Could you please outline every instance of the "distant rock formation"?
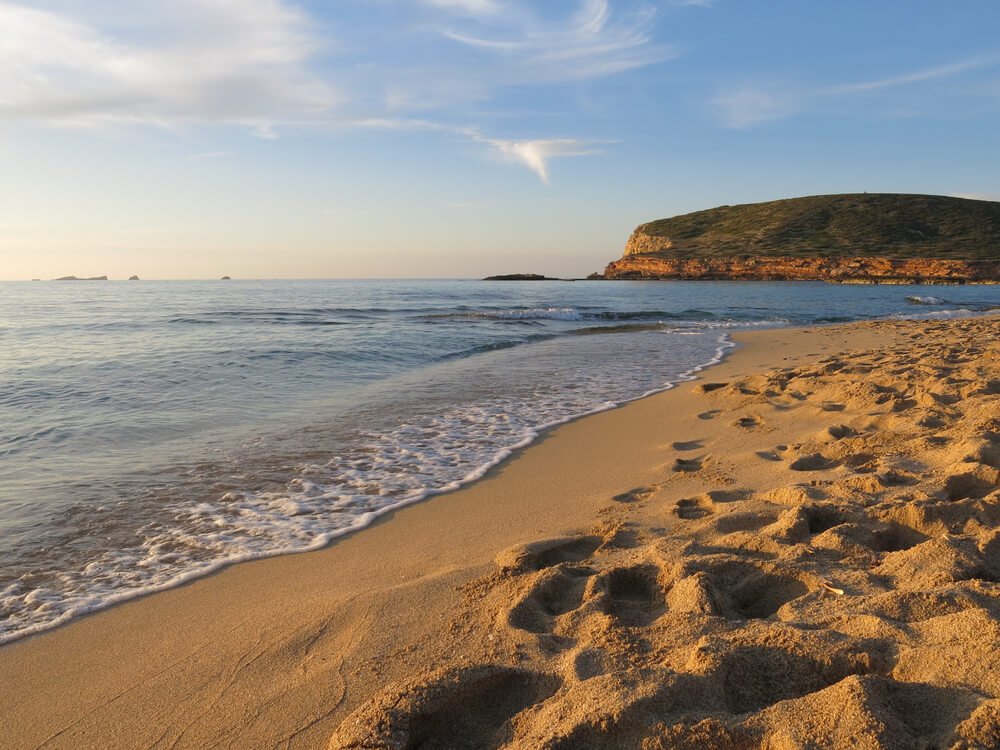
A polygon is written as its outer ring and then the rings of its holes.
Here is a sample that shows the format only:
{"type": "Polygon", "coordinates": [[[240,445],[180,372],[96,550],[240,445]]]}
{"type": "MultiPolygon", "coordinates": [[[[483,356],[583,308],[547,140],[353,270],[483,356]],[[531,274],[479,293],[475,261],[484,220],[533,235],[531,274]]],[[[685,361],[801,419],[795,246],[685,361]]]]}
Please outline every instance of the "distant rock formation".
{"type": "Polygon", "coordinates": [[[221,277],[220,280],[231,280],[231,277],[227,275],[221,277]]]}
{"type": "Polygon", "coordinates": [[[1000,283],[1000,203],[939,196],[888,194],[850,194],[789,199],[764,203],[720,207],[639,225],[629,239],[622,258],[609,264],[602,277],[610,279],[757,280],[817,280],[859,283],[1000,283]]]}
{"type": "Polygon", "coordinates": [[[107,281],[109,276],[103,275],[102,276],[90,277],[84,277],[68,276],[60,277],[53,280],[60,281],[107,281]]]}
{"type": "Polygon", "coordinates": [[[132,281],[135,280],[140,280],[139,276],[137,275],[131,275],[128,280],[132,281]]]}
{"type": "Polygon", "coordinates": [[[483,280],[490,281],[520,281],[527,280],[531,281],[552,280],[560,280],[552,277],[547,277],[542,275],[529,273],[518,273],[516,274],[508,274],[485,277],[483,280]]]}

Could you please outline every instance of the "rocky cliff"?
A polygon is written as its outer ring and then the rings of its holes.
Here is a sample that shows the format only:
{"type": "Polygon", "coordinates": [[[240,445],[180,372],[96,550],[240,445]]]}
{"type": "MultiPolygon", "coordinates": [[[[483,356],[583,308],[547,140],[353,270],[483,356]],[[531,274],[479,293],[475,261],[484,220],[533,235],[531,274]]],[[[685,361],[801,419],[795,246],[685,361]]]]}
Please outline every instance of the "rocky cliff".
{"type": "Polygon", "coordinates": [[[895,259],[880,257],[773,257],[725,258],[671,258],[654,253],[631,255],[608,265],[603,276],[608,279],[740,280],[816,280],[858,283],[1000,283],[1000,261],[971,260],[895,259]]]}
{"type": "Polygon", "coordinates": [[[738,206],[726,206],[639,225],[628,240],[622,259],[608,264],[603,277],[613,279],[819,280],[864,283],[937,283],[1000,282],[1000,203],[938,196],[861,194],[853,195],[817,196],[738,206]]]}

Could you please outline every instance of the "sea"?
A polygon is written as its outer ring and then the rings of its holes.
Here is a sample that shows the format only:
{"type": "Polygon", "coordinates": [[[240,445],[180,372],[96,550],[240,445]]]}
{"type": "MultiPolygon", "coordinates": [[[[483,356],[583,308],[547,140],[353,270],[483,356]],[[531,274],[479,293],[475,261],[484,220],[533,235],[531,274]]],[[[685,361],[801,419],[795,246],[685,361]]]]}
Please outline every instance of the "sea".
{"type": "Polygon", "coordinates": [[[230,281],[0,282],[0,644],[41,631],[123,600],[181,584],[235,562],[316,549],[396,508],[469,484],[553,426],[669,388],[726,356],[733,331],[891,318],[941,318],[979,314],[1000,305],[1000,286],[865,286],[816,283],[564,281],[230,281]]]}

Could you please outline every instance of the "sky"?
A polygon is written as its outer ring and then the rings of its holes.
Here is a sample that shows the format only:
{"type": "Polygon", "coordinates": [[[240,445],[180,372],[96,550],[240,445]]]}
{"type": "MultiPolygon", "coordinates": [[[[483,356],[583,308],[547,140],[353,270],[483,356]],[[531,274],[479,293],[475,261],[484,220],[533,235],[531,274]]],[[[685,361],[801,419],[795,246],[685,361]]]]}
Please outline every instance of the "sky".
{"type": "Polygon", "coordinates": [[[839,0],[835,3],[794,0],[340,0],[317,2],[275,0],[0,0],[0,280],[106,275],[114,279],[257,278],[472,278],[499,273],[528,272],[581,277],[618,258],[635,225],[704,208],[806,195],[851,192],[932,193],[1000,201],[1000,4],[993,0],[839,0]]]}

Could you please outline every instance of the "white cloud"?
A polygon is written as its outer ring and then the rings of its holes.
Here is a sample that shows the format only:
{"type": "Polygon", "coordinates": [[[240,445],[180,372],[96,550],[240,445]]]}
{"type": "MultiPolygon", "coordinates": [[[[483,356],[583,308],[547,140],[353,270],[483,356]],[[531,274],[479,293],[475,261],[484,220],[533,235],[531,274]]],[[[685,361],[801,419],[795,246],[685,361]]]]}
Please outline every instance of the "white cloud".
{"type": "Polygon", "coordinates": [[[376,128],[437,131],[450,134],[459,138],[488,146],[491,151],[505,160],[526,166],[534,172],[547,184],[549,183],[548,161],[553,158],[583,156],[598,153],[597,145],[604,142],[569,138],[553,139],[529,139],[521,140],[496,138],[485,135],[475,129],[466,127],[457,127],[425,120],[380,118],[353,122],[351,125],[376,128]]]}
{"type": "MultiPolygon", "coordinates": [[[[15,121],[77,127],[137,125],[183,130],[203,125],[240,126],[262,138],[274,138],[288,127],[370,127],[432,130],[480,143],[507,160],[524,165],[548,183],[550,160],[593,153],[592,142],[569,137],[510,139],[483,135],[480,129],[450,123],[468,121],[467,103],[488,101],[506,87],[550,84],[612,74],[669,58],[674,50],[652,42],[656,9],[642,0],[624,0],[613,6],[606,0],[577,0],[569,5],[541,5],[525,0],[404,0],[396,0],[406,22],[390,29],[379,19],[365,17],[366,2],[355,8],[374,36],[341,57],[327,56],[331,42],[320,34],[325,24],[288,0],[89,0],[47,0],[42,7],[27,0],[0,0],[0,123],[15,121]],[[369,59],[389,37],[402,43],[387,56],[369,59]],[[427,39],[436,41],[433,53],[426,50],[427,39]],[[442,34],[457,44],[441,45],[442,34]]],[[[218,158],[220,151],[192,155],[196,159],[218,158]]]]}
{"type": "Polygon", "coordinates": [[[549,181],[548,160],[557,157],[580,156],[595,153],[592,144],[574,139],[528,140],[507,140],[487,138],[478,139],[491,146],[506,158],[523,164],[533,170],[547,185],[549,181]]]}
{"type": "Polygon", "coordinates": [[[509,30],[500,34],[491,27],[472,30],[447,29],[442,32],[447,38],[471,48],[495,55],[500,66],[501,82],[509,83],[565,81],[613,74],[673,58],[678,54],[674,48],[653,43],[652,35],[656,14],[652,6],[638,5],[616,13],[606,0],[580,0],[573,11],[555,20],[543,20],[524,8],[509,8],[504,18],[509,30]]]}
{"type": "Polygon", "coordinates": [[[742,129],[768,121],[780,119],[788,116],[796,110],[797,106],[796,98],[788,93],[752,87],[748,87],[718,96],[711,103],[717,111],[722,122],[727,128],[742,129]]]}
{"type": "MultiPolygon", "coordinates": [[[[244,124],[263,137],[273,137],[275,125],[327,112],[338,99],[330,86],[308,71],[308,60],[319,46],[303,13],[277,0],[176,0],[168,5],[150,0],[136,0],[123,15],[131,18],[134,26],[116,34],[65,12],[36,9],[20,3],[0,2],[0,119],[17,119],[80,125],[98,125],[126,122],[176,127],[192,123],[244,124]]],[[[107,29],[115,24],[105,18],[107,29]]]]}
{"type": "Polygon", "coordinates": [[[477,16],[492,15],[496,13],[500,10],[500,6],[493,0],[422,0],[425,4],[451,10],[456,10],[470,15],[477,16]]]}

